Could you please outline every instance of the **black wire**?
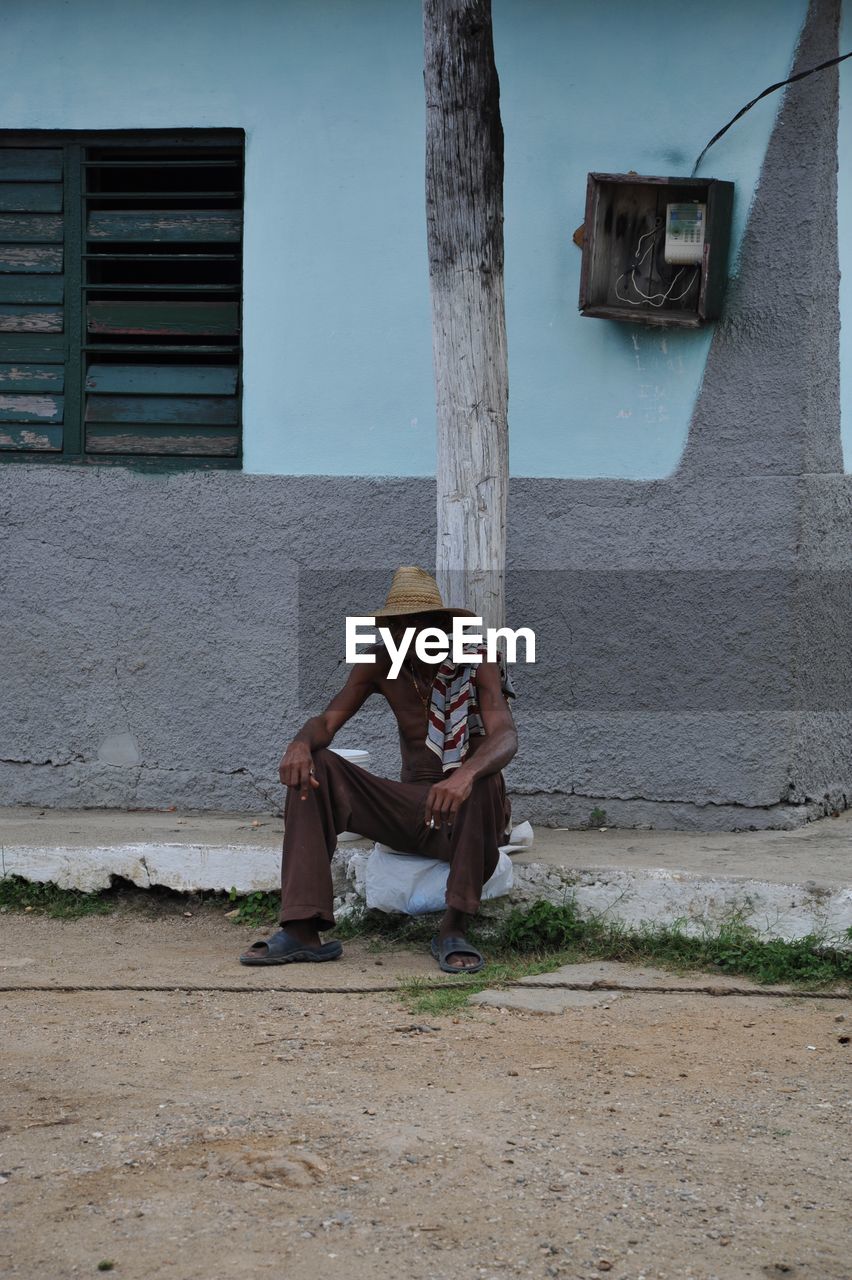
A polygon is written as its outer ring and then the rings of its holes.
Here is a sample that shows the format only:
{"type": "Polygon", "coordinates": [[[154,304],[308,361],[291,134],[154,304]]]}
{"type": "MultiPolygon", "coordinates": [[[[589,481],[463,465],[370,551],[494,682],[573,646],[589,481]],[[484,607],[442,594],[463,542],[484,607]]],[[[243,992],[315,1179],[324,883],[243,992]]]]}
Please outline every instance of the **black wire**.
{"type": "Polygon", "coordinates": [[[801,80],[817,72],[838,64],[852,56],[852,50],[844,55],[831,59],[770,86],[742,108],[728,123],[711,138],[698,157],[693,168],[691,176],[695,176],[697,170],[706,153],[736,122],[763,98],[783,87],[801,80]]]}

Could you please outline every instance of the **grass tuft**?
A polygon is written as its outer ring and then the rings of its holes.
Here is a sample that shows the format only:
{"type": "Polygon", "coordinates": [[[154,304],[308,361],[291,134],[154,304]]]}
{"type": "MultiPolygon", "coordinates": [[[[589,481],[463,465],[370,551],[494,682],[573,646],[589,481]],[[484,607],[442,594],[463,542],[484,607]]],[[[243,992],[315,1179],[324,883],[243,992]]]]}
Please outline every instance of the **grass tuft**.
{"type": "Polygon", "coordinates": [[[400,998],[409,1012],[433,1016],[450,1015],[458,1016],[471,1014],[472,1008],[468,1003],[470,996],[489,988],[504,988],[518,982],[521,978],[536,976],[572,962],[576,957],[571,951],[553,951],[538,955],[491,961],[475,975],[448,976],[442,985],[435,986],[436,979],[414,978],[401,985],[400,998]]]}
{"type": "Polygon", "coordinates": [[[239,895],[233,886],[228,895],[227,900],[230,910],[237,913],[231,917],[236,924],[261,928],[277,926],[280,912],[280,893],[257,891],[244,895],[239,895]]]}
{"type": "Polygon", "coordinates": [[[110,891],[87,893],[80,890],[58,888],[53,882],[44,883],[32,882],[18,876],[0,878],[0,910],[44,914],[57,919],[76,919],[84,916],[106,914],[113,910],[114,904],[110,899],[110,891]]]}
{"type": "MultiPolygon", "coordinates": [[[[457,1014],[464,1010],[469,996],[488,987],[504,987],[519,980],[566,965],[595,959],[654,964],[682,975],[694,970],[748,978],[760,984],[800,986],[813,990],[852,982],[852,953],[835,944],[852,941],[852,929],[840,935],[814,933],[797,940],[763,939],[736,909],[720,925],[706,925],[699,936],[685,933],[685,917],[665,927],[646,923],[636,929],[595,915],[580,918],[573,898],[559,904],[540,901],[525,910],[518,906],[495,918],[480,918],[470,928],[468,937],[489,957],[489,963],[477,975],[450,977],[437,990],[429,980],[417,979],[406,984],[401,996],[411,1012],[430,1015],[457,1014]]],[[[346,937],[367,937],[374,946],[422,945],[435,933],[440,916],[411,918],[366,911],[346,922],[346,937]]]]}
{"type": "Polygon", "coordinates": [[[342,940],[361,938],[371,939],[384,946],[428,943],[438,930],[441,913],[432,913],[415,917],[399,914],[391,914],[362,907],[358,907],[338,921],[333,936],[342,940]]]}

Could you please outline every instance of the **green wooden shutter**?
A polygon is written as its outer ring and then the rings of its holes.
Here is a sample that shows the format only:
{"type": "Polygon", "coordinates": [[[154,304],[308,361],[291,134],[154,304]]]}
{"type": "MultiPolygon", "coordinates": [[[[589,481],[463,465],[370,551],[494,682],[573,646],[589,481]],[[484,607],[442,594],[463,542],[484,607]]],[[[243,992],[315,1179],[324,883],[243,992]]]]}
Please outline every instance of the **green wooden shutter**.
{"type": "Polygon", "coordinates": [[[241,323],[242,151],[234,147],[100,146],[87,147],[84,168],[85,239],[84,306],[86,371],[84,387],[84,448],[87,455],[238,459],[240,448],[239,364],[241,323]]]}
{"type": "Polygon", "coordinates": [[[65,339],[63,149],[56,147],[0,147],[0,453],[26,455],[60,452],[63,448],[65,339]]]}
{"type": "Polygon", "coordinates": [[[81,132],[4,131],[0,136],[0,459],[119,463],[239,467],[241,456],[241,309],[244,140],[239,130],[81,132]]]}

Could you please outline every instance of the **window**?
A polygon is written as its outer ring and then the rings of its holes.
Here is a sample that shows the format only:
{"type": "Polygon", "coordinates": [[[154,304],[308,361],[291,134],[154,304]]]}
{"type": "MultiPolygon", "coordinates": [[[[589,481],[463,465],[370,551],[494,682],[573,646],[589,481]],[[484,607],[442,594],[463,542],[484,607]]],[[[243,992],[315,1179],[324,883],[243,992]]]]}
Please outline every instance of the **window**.
{"type": "Polygon", "coordinates": [[[238,130],[180,132],[88,133],[0,132],[0,460],[238,468],[241,464],[241,309],[244,134],[238,130]]]}

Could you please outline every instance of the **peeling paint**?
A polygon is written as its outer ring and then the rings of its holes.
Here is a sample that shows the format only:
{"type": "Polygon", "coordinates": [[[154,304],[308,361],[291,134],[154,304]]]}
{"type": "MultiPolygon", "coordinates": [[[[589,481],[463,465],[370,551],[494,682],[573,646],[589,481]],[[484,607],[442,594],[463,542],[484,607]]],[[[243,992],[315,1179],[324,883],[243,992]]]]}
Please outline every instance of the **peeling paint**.
{"type": "Polygon", "coordinates": [[[0,307],[0,332],[40,332],[61,333],[63,328],[63,320],[62,311],[37,311],[21,307],[0,307]]]}
{"type": "MultiPolygon", "coordinates": [[[[0,413],[6,410],[13,414],[25,414],[56,421],[61,415],[59,404],[56,396],[16,395],[0,396],[0,413]]],[[[31,377],[27,374],[22,376],[31,377]]]]}

